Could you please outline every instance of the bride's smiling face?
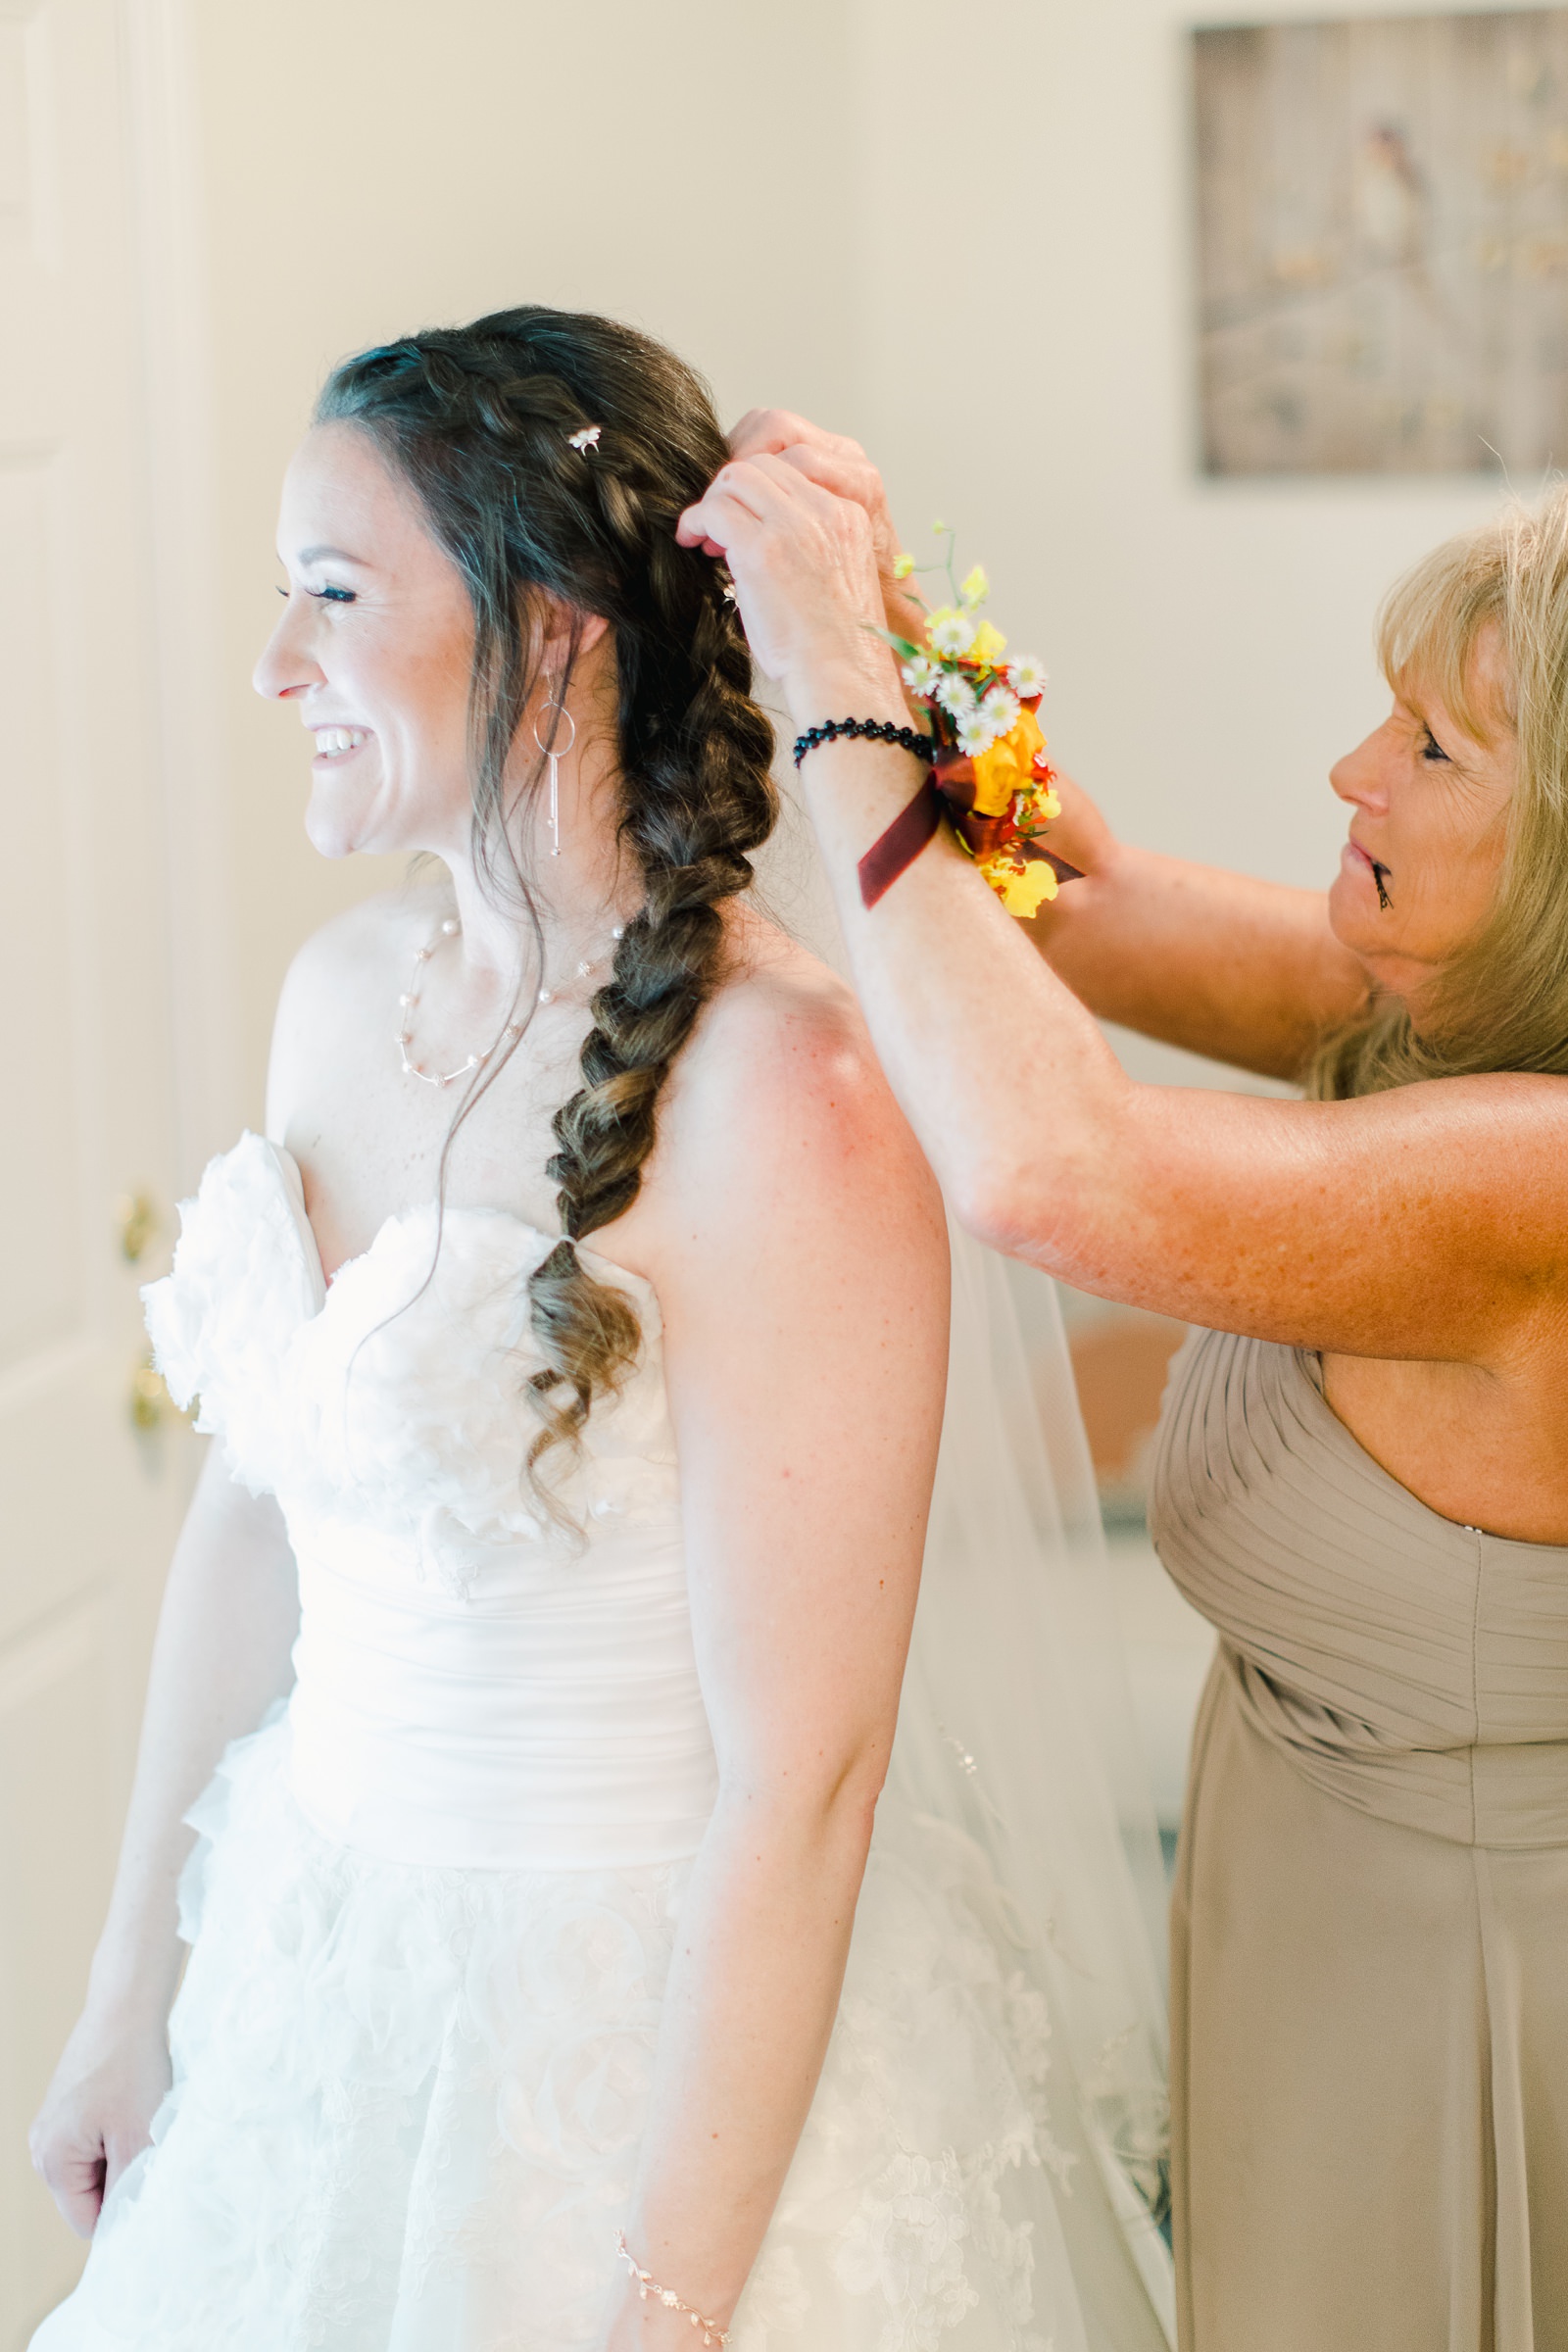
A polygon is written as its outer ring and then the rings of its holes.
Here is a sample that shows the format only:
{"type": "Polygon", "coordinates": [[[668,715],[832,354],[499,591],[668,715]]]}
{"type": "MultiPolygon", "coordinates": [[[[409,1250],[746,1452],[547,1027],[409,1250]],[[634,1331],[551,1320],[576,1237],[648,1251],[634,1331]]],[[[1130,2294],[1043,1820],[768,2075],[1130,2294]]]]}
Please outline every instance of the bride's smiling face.
{"type": "Polygon", "coordinates": [[[465,581],[427,528],[416,496],[384,462],[370,437],[356,425],[334,421],[312,428],[288,467],[282,492],[278,551],[288,579],[284,609],[253,674],[258,693],[292,704],[316,744],[306,828],[317,851],[333,858],[358,852],[461,854],[468,841],[470,810],[466,716],[475,624],[465,581]]]}

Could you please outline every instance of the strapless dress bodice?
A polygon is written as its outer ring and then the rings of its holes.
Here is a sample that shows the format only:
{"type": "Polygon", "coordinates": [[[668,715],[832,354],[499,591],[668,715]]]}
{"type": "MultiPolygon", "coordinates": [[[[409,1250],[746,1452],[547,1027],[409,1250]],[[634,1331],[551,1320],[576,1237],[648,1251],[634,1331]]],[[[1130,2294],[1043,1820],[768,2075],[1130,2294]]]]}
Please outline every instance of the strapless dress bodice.
{"type": "Polygon", "coordinates": [[[584,1250],[588,1270],[631,1296],[644,1333],[640,1358],[615,1395],[596,1402],[575,1463],[560,1449],[543,1466],[569,1525],[558,1525],[530,1494],[522,1462],[538,1424],[523,1390],[539,1359],[529,1332],[525,1279],[555,1242],[505,1210],[449,1208],[439,1224],[434,1204],[387,1220],[369,1249],[325,1284],[295,1162],[271,1143],[252,1134],[209,1166],[195,1200],[184,1204],[172,1274],[143,1293],[158,1364],[180,1405],[200,1397],[197,1427],[219,1436],[236,1479],[278,1499],[300,1569],[301,1619],[291,1715],[294,1796],[325,1835],[387,1860],[482,1868],[614,1868],[674,1861],[695,1852],[713,1803],[717,1778],[691,1633],[675,1448],[664,1385],[660,1308],[648,1282],[584,1250]]]}

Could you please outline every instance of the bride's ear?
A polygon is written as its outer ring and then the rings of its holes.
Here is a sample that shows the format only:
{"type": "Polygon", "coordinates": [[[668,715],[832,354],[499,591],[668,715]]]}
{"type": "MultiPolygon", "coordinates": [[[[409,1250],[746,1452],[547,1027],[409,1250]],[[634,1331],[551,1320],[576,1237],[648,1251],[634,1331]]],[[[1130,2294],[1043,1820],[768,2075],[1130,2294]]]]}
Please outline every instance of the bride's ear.
{"type": "Polygon", "coordinates": [[[604,615],[554,606],[546,610],[539,649],[540,664],[548,672],[559,673],[572,652],[578,660],[598,646],[607,634],[610,624],[604,615]]]}

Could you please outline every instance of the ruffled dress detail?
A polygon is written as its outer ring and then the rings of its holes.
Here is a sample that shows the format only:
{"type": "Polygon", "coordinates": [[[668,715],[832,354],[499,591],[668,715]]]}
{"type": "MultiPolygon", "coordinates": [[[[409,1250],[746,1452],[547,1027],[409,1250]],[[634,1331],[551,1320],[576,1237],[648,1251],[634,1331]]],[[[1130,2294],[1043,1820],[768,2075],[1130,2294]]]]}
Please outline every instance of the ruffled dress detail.
{"type": "MultiPolygon", "coordinates": [[[[525,1274],[553,1243],[503,1211],[449,1211],[438,1252],[433,1209],[395,1219],[325,1290],[293,1161],[249,1134],[186,1203],[172,1276],[148,1291],[148,1321],[170,1388],[220,1440],[236,1478],[280,1499],[302,1570],[295,1693],[257,1734],[234,1744],[190,1818],[201,1835],[181,1886],[181,1930],[192,1951],[170,2026],[174,2081],[146,2150],[108,2199],[81,2284],[33,2338],[43,2352],[572,2352],[598,2340],[646,2125],[662,1992],[690,1868],[716,1784],[692,1646],[658,1305],[648,1285],[597,1258],[594,1271],[633,1293],[645,1333],[642,1358],[617,1397],[596,1410],[564,1496],[586,1537],[575,1544],[533,1508],[518,1470],[528,1436],[525,1274]]],[[[1052,2023],[988,1865],[963,1834],[883,1803],[839,2011],[814,2105],[731,2335],[742,2352],[1094,2352],[1064,2246],[1060,2213],[1094,2164],[1071,2140],[1070,2097],[1052,2065],[1052,2023]]]]}

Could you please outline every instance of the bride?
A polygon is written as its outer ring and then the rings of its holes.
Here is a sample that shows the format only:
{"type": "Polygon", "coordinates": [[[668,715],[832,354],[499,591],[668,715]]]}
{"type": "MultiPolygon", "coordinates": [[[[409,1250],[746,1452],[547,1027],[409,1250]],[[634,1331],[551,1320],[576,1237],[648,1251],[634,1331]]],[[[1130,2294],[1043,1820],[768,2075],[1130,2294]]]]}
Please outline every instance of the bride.
{"type": "Polygon", "coordinates": [[[267,1126],[209,1166],[148,1317],[169,1386],[216,1436],[168,1585],[122,1861],[83,2013],[32,2133],[34,2163],[92,2250],[80,2287],[36,2332],[33,2351],[625,2352],[726,2341],[749,2352],[1139,2352],[1161,2345],[1162,2251],[1139,2195],[1158,2172],[1157,2024],[1107,1798],[1058,1658],[1000,1662],[996,1738],[942,1713],[1001,1554],[1027,1555],[983,1460],[995,1417],[981,1414],[967,1475],[990,1486],[963,1571],[932,1589],[886,1798],[943,1418],[950,1301],[943,1207],[842,988],[745,897],[773,814],[770,745],[734,607],[673,527],[726,454],[703,387],[662,347],[609,321],[527,308],[363,354],[332,375],[282,493],[283,610],[256,677],[315,737],[308,831],[321,853],[422,852],[445,875],[358,907],[309,943],[287,978],[277,1019],[267,1126]],[[1019,1785],[1053,1818],[1019,1837],[1019,1785]],[[1028,1788],[1035,1752],[1062,1786],[1028,1788]]]}

